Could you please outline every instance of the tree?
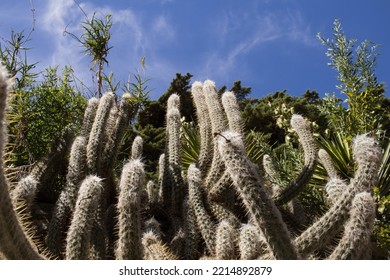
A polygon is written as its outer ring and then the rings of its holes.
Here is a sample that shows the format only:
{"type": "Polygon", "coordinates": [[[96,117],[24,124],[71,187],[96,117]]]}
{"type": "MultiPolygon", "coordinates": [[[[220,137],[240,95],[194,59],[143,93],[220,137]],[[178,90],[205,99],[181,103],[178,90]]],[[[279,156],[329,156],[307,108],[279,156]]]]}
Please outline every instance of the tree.
{"type": "Polygon", "coordinates": [[[40,74],[33,71],[36,67],[36,63],[30,63],[28,57],[30,34],[26,36],[21,32],[11,32],[11,39],[2,39],[4,44],[0,44],[0,58],[8,70],[15,80],[9,102],[10,105],[7,113],[9,136],[8,155],[9,166],[16,166],[30,165],[42,157],[48,151],[52,140],[70,124],[76,124],[76,128],[82,117],[86,100],[75,88],[73,81],[73,71],[71,67],[65,67],[59,75],[57,68],[47,68],[42,76],[42,81],[39,81],[40,74]]]}
{"type": "Polygon", "coordinates": [[[111,38],[112,15],[106,14],[104,20],[97,17],[95,12],[90,19],[79,4],[79,8],[85,16],[85,21],[81,23],[81,28],[83,31],[79,39],[75,34],[68,32],[65,28],[64,34],[69,34],[79,42],[83,48],[82,52],[90,56],[92,61],[91,71],[95,72],[97,84],[97,92],[95,96],[101,98],[103,91],[103,82],[104,80],[108,81],[109,86],[111,86],[110,80],[114,77],[105,75],[103,68],[104,68],[104,64],[108,64],[107,56],[112,46],[109,46],[109,41],[111,38]]]}
{"type": "MultiPolygon", "coordinates": [[[[241,81],[237,80],[239,81],[235,81],[233,85],[230,89],[229,91],[231,91],[234,93],[236,97],[238,102],[241,103],[246,100],[247,96],[251,93],[251,87],[244,87],[241,85],[241,81]]],[[[219,89],[218,93],[221,95],[226,91],[227,87],[224,85],[219,89]]]]}
{"type": "Polygon", "coordinates": [[[330,59],[329,65],[337,71],[338,75],[337,77],[340,83],[337,87],[346,97],[347,108],[343,109],[340,105],[339,100],[332,98],[327,101],[335,102],[332,104],[327,104],[327,107],[335,107],[340,109],[331,111],[329,117],[330,124],[334,130],[340,129],[352,137],[362,133],[373,132],[379,136],[384,134],[383,125],[385,118],[389,118],[387,111],[387,116],[383,105],[385,97],[383,92],[385,92],[383,83],[379,83],[376,76],[375,70],[378,55],[377,48],[379,46],[370,41],[366,40],[356,47],[357,39],[348,39],[342,29],[340,20],[335,20],[333,26],[333,39],[325,38],[319,33],[318,38],[328,49],[326,54],[330,59]]]}

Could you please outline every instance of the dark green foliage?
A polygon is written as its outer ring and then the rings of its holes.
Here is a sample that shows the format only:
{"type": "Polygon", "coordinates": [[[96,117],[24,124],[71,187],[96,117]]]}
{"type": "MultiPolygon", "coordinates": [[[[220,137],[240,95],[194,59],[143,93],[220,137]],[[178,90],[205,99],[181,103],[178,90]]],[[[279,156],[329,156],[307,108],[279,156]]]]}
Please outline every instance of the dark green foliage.
{"type": "Polygon", "coordinates": [[[10,100],[10,109],[9,113],[10,124],[9,129],[11,146],[9,155],[11,162],[18,166],[30,164],[41,158],[48,150],[53,138],[69,124],[79,124],[83,114],[86,103],[86,99],[77,92],[72,84],[72,70],[69,68],[65,68],[60,77],[56,68],[51,68],[46,70],[43,81],[32,86],[23,92],[16,89],[14,94],[10,100]]]}
{"type": "Polygon", "coordinates": [[[327,124],[325,115],[320,112],[318,105],[321,104],[321,99],[318,98],[318,94],[314,91],[306,91],[301,98],[289,95],[285,90],[257,99],[248,99],[242,103],[243,110],[242,111],[246,129],[264,133],[266,135],[270,135],[270,143],[275,146],[285,143],[288,133],[287,131],[289,118],[294,113],[302,115],[306,118],[314,123],[318,131],[324,131],[327,124]],[[283,125],[285,121],[287,125],[283,125]]]}
{"type": "MultiPolygon", "coordinates": [[[[244,87],[241,85],[241,81],[236,81],[232,84],[234,85],[227,91],[230,91],[234,93],[237,100],[239,104],[243,104],[243,100],[244,102],[247,98],[247,97],[251,92],[251,87],[244,87]]],[[[221,95],[228,90],[226,86],[222,86],[218,91],[219,94],[221,95]]]]}

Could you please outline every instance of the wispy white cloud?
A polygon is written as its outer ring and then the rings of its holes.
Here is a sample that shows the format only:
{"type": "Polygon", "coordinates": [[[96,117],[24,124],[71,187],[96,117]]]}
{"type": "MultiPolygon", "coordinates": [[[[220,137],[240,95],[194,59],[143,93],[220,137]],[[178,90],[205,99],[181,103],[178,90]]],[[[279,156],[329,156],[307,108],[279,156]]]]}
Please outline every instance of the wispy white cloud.
{"type": "MultiPolygon", "coordinates": [[[[40,7],[44,11],[39,23],[41,27],[47,34],[46,49],[45,47],[46,54],[43,58],[42,64],[46,65],[63,67],[66,65],[71,65],[76,72],[83,73],[88,73],[88,69],[82,62],[84,56],[79,51],[79,46],[77,41],[69,35],[64,37],[65,31],[77,36],[80,32],[79,24],[83,17],[82,13],[72,0],[66,0],[60,1],[50,0],[45,7],[40,7]]],[[[90,79],[90,75],[80,75],[80,79],[90,79]]]]}
{"type": "Polygon", "coordinates": [[[257,51],[261,51],[263,46],[276,42],[286,43],[287,42],[300,44],[306,47],[318,46],[318,44],[315,39],[315,34],[311,31],[310,26],[299,11],[289,11],[282,14],[276,12],[260,13],[255,13],[251,11],[237,17],[237,15],[231,12],[226,12],[215,25],[216,27],[214,31],[218,39],[219,45],[212,51],[210,51],[208,57],[204,60],[203,68],[199,70],[202,76],[207,76],[211,75],[219,77],[225,77],[240,67],[241,61],[249,55],[253,55],[257,51]],[[242,34],[237,36],[237,33],[242,34]]]}
{"type": "Polygon", "coordinates": [[[152,25],[152,32],[154,32],[154,35],[158,36],[166,41],[170,41],[175,38],[175,31],[173,27],[168,21],[167,17],[162,15],[159,15],[154,21],[152,25]]]}

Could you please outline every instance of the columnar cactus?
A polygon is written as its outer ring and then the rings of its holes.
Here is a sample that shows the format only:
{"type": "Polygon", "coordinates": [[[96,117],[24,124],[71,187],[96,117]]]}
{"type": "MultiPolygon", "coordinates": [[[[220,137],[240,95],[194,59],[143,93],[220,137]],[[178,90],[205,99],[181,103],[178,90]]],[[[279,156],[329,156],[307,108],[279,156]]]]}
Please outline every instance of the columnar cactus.
{"type": "Polygon", "coordinates": [[[85,177],[86,173],[86,139],[82,136],[78,136],[75,140],[72,146],[70,156],[67,176],[66,179],[66,184],[59,197],[54,208],[51,220],[49,225],[46,243],[51,253],[56,256],[60,256],[63,249],[63,242],[62,244],[63,237],[70,219],[71,214],[74,210],[76,202],[78,190],[81,182],[85,177]]]}
{"type": "Polygon", "coordinates": [[[215,250],[215,225],[205,207],[203,200],[201,191],[204,187],[202,186],[202,182],[200,170],[193,164],[188,169],[189,198],[191,207],[196,215],[197,225],[206,244],[209,254],[214,254],[215,250]]]}
{"type": "Polygon", "coordinates": [[[216,252],[215,254],[217,259],[226,260],[231,260],[237,258],[237,250],[238,230],[231,224],[226,220],[222,220],[218,225],[216,229],[216,252]]]}
{"type": "Polygon", "coordinates": [[[166,132],[167,146],[167,154],[165,170],[168,170],[168,175],[172,190],[171,195],[171,203],[175,215],[180,216],[181,214],[182,203],[185,195],[185,187],[184,182],[182,177],[181,160],[182,155],[181,150],[180,134],[181,124],[179,108],[180,100],[178,95],[174,94],[168,99],[167,120],[167,128],[166,132]]]}
{"type": "MultiPolygon", "coordinates": [[[[227,128],[222,106],[220,102],[216,88],[215,83],[209,80],[206,80],[203,85],[203,90],[210,117],[208,121],[211,123],[211,127],[212,133],[214,137],[225,130],[227,128]]],[[[206,178],[205,188],[210,189],[218,180],[223,173],[224,169],[224,166],[219,153],[217,146],[214,140],[214,148],[212,162],[206,178]]]]}
{"type": "Polygon", "coordinates": [[[266,241],[262,239],[258,232],[257,227],[252,224],[245,224],[240,228],[239,237],[239,243],[240,259],[245,260],[250,260],[259,258],[263,254],[268,251],[267,245],[266,241]]]}
{"type": "Polygon", "coordinates": [[[137,159],[141,158],[142,154],[143,145],[143,141],[142,137],[138,136],[134,139],[132,146],[131,155],[132,160],[133,159],[137,159]]]}
{"type": "Polygon", "coordinates": [[[89,99],[87,105],[84,115],[83,121],[81,129],[80,136],[82,136],[88,140],[90,132],[92,128],[96,114],[97,109],[99,104],[99,100],[97,98],[93,97],[94,98],[89,99]]]}
{"type": "Polygon", "coordinates": [[[369,254],[371,247],[371,238],[370,240],[375,218],[375,206],[373,198],[371,194],[367,192],[363,192],[356,195],[353,200],[349,219],[345,225],[343,236],[336,248],[329,257],[329,259],[349,259],[353,260],[360,259],[364,259],[369,254]]]}
{"type": "Polygon", "coordinates": [[[97,110],[95,119],[91,128],[89,139],[87,146],[87,158],[88,174],[97,174],[99,161],[100,161],[103,147],[103,140],[104,134],[103,132],[110,113],[111,108],[113,105],[115,97],[113,93],[105,93],[102,97],[99,103],[97,110]]]}
{"type": "Polygon", "coordinates": [[[124,167],[122,172],[121,181],[119,186],[120,190],[118,202],[118,208],[119,218],[118,216],[119,231],[118,235],[119,237],[116,252],[116,259],[142,259],[141,230],[141,219],[140,215],[141,201],[141,192],[144,182],[144,168],[143,163],[138,159],[134,160],[130,160],[124,167]]]}
{"type": "Polygon", "coordinates": [[[199,155],[197,165],[204,177],[211,162],[211,156],[213,152],[213,145],[212,132],[210,118],[205,96],[203,92],[203,84],[198,81],[193,83],[192,88],[192,96],[194,104],[195,104],[201,141],[201,149],[199,155]]]}
{"type": "Polygon", "coordinates": [[[4,163],[3,159],[4,155],[4,150],[7,139],[5,116],[5,112],[7,101],[7,97],[13,81],[10,79],[4,66],[0,63],[0,250],[5,258],[10,259],[41,259],[43,258],[38,252],[36,247],[31,240],[25,233],[18,219],[11,201],[10,195],[8,191],[9,187],[4,171],[4,163]]]}
{"type": "Polygon", "coordinates": [[[177,258],[163,242],[151,231],[146,233],[145,233],[142,239],[142,243],[144,247],[145,255],[145,259],[150,260],[176,260],[177,258]]]}
{"type": "Polygon", "coordinates": [[[89,255],[91,236],[93,233],[91,232],[96,211],[103,191],[102,180],[96,176],[90,175],[83,182],[80,187],[74,213],[67,236],[66,245],[66,259],[80,260],[85,259],[89,259],[89,255]]]}
{"type": "Polygon", "coordinates": [[[313,174],[317,164],[318,149],[314,138],[311,133],[310,129],[308,125],[301,115],[293,114],[291,121],[291,125],[298,135],[304,151],[305,164],[302,170],[297,179],[294,180],[284,189],[281,192],[274,195],[274,199],[277,205],[286,203],[298,195],[308,182],[313,174]]]}
{"type": "Polygon", "coordinates": [[[381,159],[381,149],[374,139],[371,138],[366,135],[361,135],[354,138],[353,149],[353,155],[358,167],[355,177],[351,181],[347,188],[342,192],[341,196],[337,199],[329,210],[317,221],[311,226],[306,229],[300,236],[295,239],[295,243],[299,251],[305,255],[328,244],[331,238],[335,236],[339,233],[343,223],[347,220],[352,201],[356,194],[365,191],[372,191],[377,179],[377,173],[381,159]]]}
{"type": "Polygon", "coordinates": [[[259,232],[262,231],[274,254],[277,259],[298,259],[299,256],[293,244],[286,226],[279,211],[266,190],[257,179],[244,152],[244,144],[239,134],[228,131],[218,136],[218,143],[219,151],[231,176],[235,186],[254,222],[257,227],[259,232]]]}
{"type": "Polygon", "coordinates": [[[320,160],[324,163],[330,178],[326,187],[330,202],[329,210],[312,225],[299,221],[299,227],[291,223],[292,214],[287,211],[291,205],[298,202],[297,197],[311,177],[317,161],[317,148],[308,126],[302,116],[294,115],[290,123],[297,133],[305,155],[304,166],[300,175],[285,188],[275,185],[273,192],[265,188],[264,180],[277,181],[279,175],[276,169],[268,168],[269,157],[264,157],[264,169],[270,176],[263,178],[256,165],[248,159],[244,144],[244,131],[238,105],[233,92],[228,92],[219,97],[213,81],[195,82],[192,87],[193,100],[197,111],[197,120],[201,138],[201,150],[198,160],[189,166],[186,174],[181,167],[181,142],[180,98],[174,94],[168,99],[166,122],[166,148],[159,162],[158,184],[151,181],[146,185],[142,153],[142,138],[136,136],[129,158],[121,169],[117,156],[123,135],[134,111],[129,95],[123,94],[120,106],[115,103],[113,93],[106,93],[100,100],[93,98],[88,102],[79,136],[75,137],[73,129],[69,128],[54,144],[49,154],[35,165],[30,174],[24,177],[11,192],[4,170],[4,146],[6,141],[5,106],[11,82],[3,66],[0,66],[0,258],[13,259],[97,259],[101,258],[138,259],[296,259],[304,258],[361,259],[368,257],[361,251],[369,252],[369,238],[372,228],[374,212],[372,193],[381,157],[381,149],[369,135],[358,136],[354,141],[353,153],[357,168],[354,178],[349,182],[342,181],[320,153],[320,160]],[[51,195],[50,204],[43,220],[50,220],[39,232],[39,241],[46,240],[37,245],[35,227],[28,227],[17,213],[19,203],[27,203],[21,215],[26,214],[29,222],[38,224],[36,212],[30,209],[46,210],[40,199],[52,190],[50,181],[66,171],[57,168],[57,163],[67,166],[65,182],[58,197],[51,195]]]}

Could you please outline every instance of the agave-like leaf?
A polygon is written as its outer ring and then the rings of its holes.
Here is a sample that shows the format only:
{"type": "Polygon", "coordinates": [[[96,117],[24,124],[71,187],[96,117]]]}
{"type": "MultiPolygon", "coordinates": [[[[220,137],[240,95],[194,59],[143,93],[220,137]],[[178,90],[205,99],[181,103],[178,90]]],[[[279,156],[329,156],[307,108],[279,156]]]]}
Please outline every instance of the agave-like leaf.
{"type": "Polygon", "coordinates": [[[186,171],[191,164],[196,162],[199,156],[200,150],[200,134],[195,123],[193,122],[182,122],[182,129],[181,133],[182,145],[182,168],[186,171]]]}
{"type": "Polygon", "coordinates": [[[379,194],[382,196],[386,196],[390,194],[390,141],[388,141],[384,153],[382,161],[379,172],[378,180],[378,184],[377,186],[379,190],[379,194]]]}

